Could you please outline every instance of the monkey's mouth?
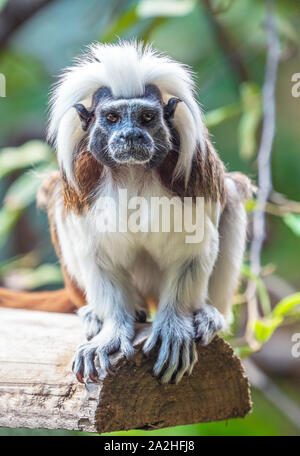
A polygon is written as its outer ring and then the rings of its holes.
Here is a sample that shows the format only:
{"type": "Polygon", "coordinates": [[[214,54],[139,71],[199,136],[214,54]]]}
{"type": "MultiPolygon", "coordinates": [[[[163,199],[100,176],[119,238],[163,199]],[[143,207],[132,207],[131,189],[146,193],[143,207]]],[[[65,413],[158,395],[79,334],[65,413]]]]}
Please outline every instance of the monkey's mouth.
{"type": "Polygon", "coordinates": [[[130,146],[122,148],[111,149],[111,155],[114,160],[118,163],[130,163],[143,164],[148,162],[152,159],[153,152],[151,148],[145,147],[138,145],[130,145],[130,146]]]}

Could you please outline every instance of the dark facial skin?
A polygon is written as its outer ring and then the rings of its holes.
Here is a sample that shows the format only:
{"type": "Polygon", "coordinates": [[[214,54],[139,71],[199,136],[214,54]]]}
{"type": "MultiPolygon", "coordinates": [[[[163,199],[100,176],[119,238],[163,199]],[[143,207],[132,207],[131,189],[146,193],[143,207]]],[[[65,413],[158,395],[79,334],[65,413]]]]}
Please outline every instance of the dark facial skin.
{"type": "Polygon", "coordinates": [[[89,110],[80,104],[74,105],[81,120],[83,130],[89,133],[89,149],[96,159],[105,165],[113,168],[117,164],[138,164],[152,168],[160,165],[163,161],[173,145],[174,129],[172,122],[177,104],[180,100],[176,98],[171,98],[167,105],[163,104],[159,89],[152,84],[145,87],[145,93],[143,97],[124,99],[114,99],[109,88],[102,87],[93,95],[93,107],[89,110]]]}

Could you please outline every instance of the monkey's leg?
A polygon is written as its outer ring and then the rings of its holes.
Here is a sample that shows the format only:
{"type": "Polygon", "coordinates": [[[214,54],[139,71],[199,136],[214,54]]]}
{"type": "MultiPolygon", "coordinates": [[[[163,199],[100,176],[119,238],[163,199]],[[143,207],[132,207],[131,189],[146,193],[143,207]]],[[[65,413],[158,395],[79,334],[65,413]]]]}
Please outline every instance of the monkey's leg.
{"type": "Polygon", "coordinates": [[[202,306],[200,310],[196,312],[194,317],[195,335],[197,341],[203,345],[208,345],[218,331],[226,328],[224,316],[227,319],[232,303],[233,296],[237,287],[246,243],[247,218],[243,200],[244,197],[250,196],[251,192],[251,184],[247,177],[237,173],[229,173],[226,177],[226,182],[227,202],[220,219],[219,230],[220,240],[218,257],[209,282],[209,300],[212,305],[208,305],[202,306]]]}
{"type": "MultiPolygon", "coordinates": [[[[79,316],[82,318],[84,331],[86,337],[88,341],[95,337],[101,330],[103,326],[103,322],[97,315],[96,311],[92,305],[86,305],[80,308],[78,312],[79,316]]],[[[136,303],[136,308],[134,316],[136,322],[142,323],[146,322],[148,313],[147,302],[140,292],[132,286],[131,292],[130,292],[132,299],[135,299],[136,303]]],[[[127,279],[130,281],[130,278],[127,279]]]]}
{"type": "Polygon", "coordinates": [[[152,332],[143,349],[147,353],[153,349],[157,342],[161,342],[158,358],[154,366],[154,374],[161,377],[161,381],[165,383],[172,381],[178,382],[186,372],[190,374],[197,359],[194,337],[195,337],[193,312],[195,308],[195,301],[204,308],[206,304],[208,281],[214,265],[218,249],[218,235],[216,227],[209,221],[207,227],[205,245],[199,254],[174,265],[168,271],[157,315],[154,320],[152,332]]]}
{"type": "Polygon", "coordinates": [[[250,185],[250,181],[246,177],[232,173],[232,178],[230,173],[226,179],[227,203],[221,216],[219,229],[220,237],[220,245],[218,258],[209,283],[209,294],[210,302],[227,318],[231,308],[234,294],[237,288],[245,250],[247,229],[247,216],[243,200],[249,191],[246,185],[250,185]],[[245,177],[245,183],[240,180],[245,177]],[[240,181],[238,186],[236,179],[240,181]],[[241,189],[239,185],[244,185],[241,189]]]}

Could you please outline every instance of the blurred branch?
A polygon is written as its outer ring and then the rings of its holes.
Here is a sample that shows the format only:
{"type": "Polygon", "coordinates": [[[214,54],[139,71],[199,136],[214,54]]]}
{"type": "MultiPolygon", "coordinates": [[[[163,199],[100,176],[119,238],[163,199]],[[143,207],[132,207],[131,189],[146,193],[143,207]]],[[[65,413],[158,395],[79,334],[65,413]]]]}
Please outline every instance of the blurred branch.
{"type": "Polygon", "coordinates": [[[233,3],[236,0],[227,0],[227,4],[226,2],[223,6],[219,6],[217,7],[213,10],[214,15],[218,15],[226,13],[231,7],[233,3]]]}
{"type": "Polygon", "coordinates": [[[275,23],[275,19],[273,9],[273,0],[268,0],[268,11],[266,24],[268,49],[264,87],[263,88],[263,116],[262,135],[258,155],[258,191],[257,195],[258,209],[254,212],[253,223],[253,239],[251,244],[250,257],[252,270],[257,275],[260,271],[260,261],[261,251],[265,236],[265,216],[264,211],[272,188],[271,167],[271,156],[275,130],[276,105],[275,94],[278,67],[280,56],[280,45],[275,23]]]}
{"type": "Polygon", "coordinates": [[[266,277],[265,277],[264,281],[267,288],[270,292],[271,293],[276,296],[277,299],[282,299],[287,296],[296,293],[297,290],[291,284],[281,277],[277,275],[273,274],[266,277]]]}
{"type": "Polygon", "coordinates": [[[156,28],[165,23],[168,19],[165,17],[155,17],[151,22],[148,27],[143,33],[142,38],[145,43],[147,43],[150,39],[152,33],[156,28]]]}
{"type": "MultiPolygon", "coordinates": [[[[280,204],[277,199],[273,202],[271,196],[265,206],[265,213],[281,217],[283,217],[288,214],[300,215],[300,202],[289,200],[282,196],[280,204]]],[[[259,207],[257,201],[253,199],[254,200],[247,200],[246,207],[248,212],[253,212],[259,207]]]]}
{"type": "MultiPolygon", "coordinates": [[[[271,166],[271,155],[275,130],[275,111],[276,107],[275,94],[278,67],[280,56],[280,45],[275,22],[274,11],[274,0],[268,0],[267,7],[267,18],[266,22],[267,42],[267,57],[265,79],[263,89],[263,120],[261,141],[258,154],[258,185],[257,202],[258,206],[253,216],[253,237],[250,248],[250,261],[252,274],[259,275],[261,268],[261,252],[265,236],[265,210],[268,198],[272,189],[271,166]]],[[[254,281],[250,281],[248,287],[247,293],[248,299],[248,320],[246,333],[246,337],[250,344],[256,345],[252,335],[253,331],[252,325],[258,319],[258,307],[256,293],[256,285],[254,281]]]]}
{"type": "Polygon", "coordinates": [[[0,51],[5,47],[9,40],[18,28],[24,24],[28,20],[36,13],[48,4],[55,0],[10,0],[3,9],[0,14],[0,51]]]}
{"type": "Polygon", "coordinates": [[[202,0],[201,2],[205,9],[208,17],[214,30],[217,40],[235,74],[240,82],[244,82],[249,81],[250,77],[246,64],[242,56],[233,40],[226,29],[218,19],[216,16],[211,0],[202,0]]]}
{"type": "Polygon", "coordinates": [[[287,199],[285,196],[273,190],[270,194],[269,199],[270,203],[272,203],[280,207],[286,208],[285,212],[287,212],[300,213],[300,202],[287,199]]]}

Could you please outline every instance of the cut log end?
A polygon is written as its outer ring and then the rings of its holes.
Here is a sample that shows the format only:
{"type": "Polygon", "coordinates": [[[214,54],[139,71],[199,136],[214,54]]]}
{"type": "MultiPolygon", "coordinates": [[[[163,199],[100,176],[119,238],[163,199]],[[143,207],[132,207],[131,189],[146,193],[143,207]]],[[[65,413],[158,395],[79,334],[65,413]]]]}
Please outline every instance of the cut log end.
{"type": "Polygon", "coordinates": [[[240,361],[228,343],[218,336],[206,347],[198,347],[199,359],[191,375],[183,378],[179,384],[162,385],[152,374],[155,353],[149,359],[143,356],[141,346],[150,330],[150,324],[138,325],[135,343],[136,353],[133,361],[128,361],[118,353],[111,358],[116,375],[110,376],[103,373],[99,383],[83,385],[76,382],[70,369],[72,357],[77,346],[82,340],[80,320],[78,316],[28,311],[0,309],[0,426],[36,428],[65,429],[99,433],[133,429],[150,429],[243,417],[252,409],[248,382],[240,361]]]}

